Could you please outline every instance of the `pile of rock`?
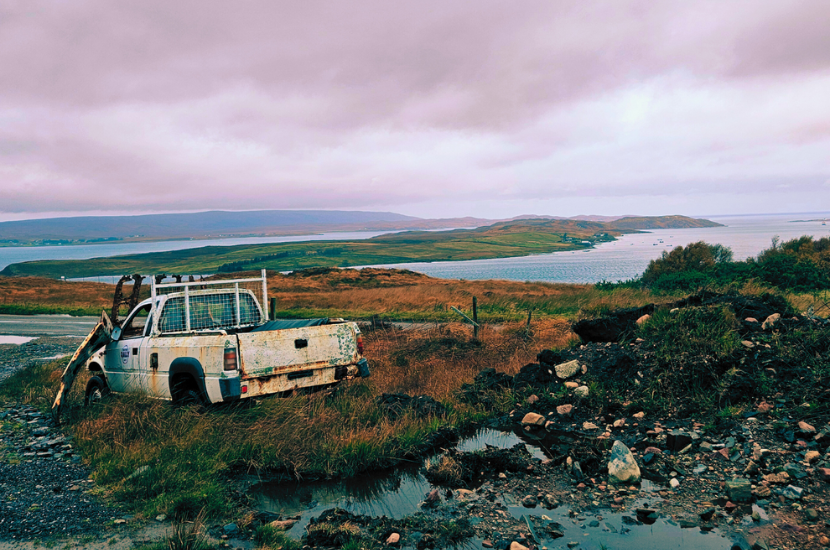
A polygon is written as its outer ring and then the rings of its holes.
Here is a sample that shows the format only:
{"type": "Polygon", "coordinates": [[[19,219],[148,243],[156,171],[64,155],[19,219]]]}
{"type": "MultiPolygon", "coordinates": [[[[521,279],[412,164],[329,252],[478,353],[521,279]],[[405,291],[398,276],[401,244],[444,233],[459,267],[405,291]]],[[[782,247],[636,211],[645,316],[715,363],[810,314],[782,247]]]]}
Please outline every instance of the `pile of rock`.
{"type": "Polygon", "coordinates": [[[67,460],[76,463],[82,461],[70,439],[62,435],[55,429],[51,418],[28,406],[9,407],[0,413],[0,422],[2,422],[2,431],[0,431],[0,446],[7,458],[12,455],[23,461],[40,460],[67,460]]]}

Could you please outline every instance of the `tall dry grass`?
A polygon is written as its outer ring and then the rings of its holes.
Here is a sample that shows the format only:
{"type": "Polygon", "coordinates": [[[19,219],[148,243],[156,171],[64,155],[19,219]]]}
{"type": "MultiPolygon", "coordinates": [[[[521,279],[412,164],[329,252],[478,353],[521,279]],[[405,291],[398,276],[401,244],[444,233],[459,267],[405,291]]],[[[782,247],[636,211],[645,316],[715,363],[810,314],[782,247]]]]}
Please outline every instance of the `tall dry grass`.
{"type": "MultiPolygon", "coordinates": [[[[593,313],[620,307],[641,306],[656,299],[649,291],[633,289],[600,290],[591,285],[578,285],[494,280],[474,281],[439,279],[403,270],[367,268],[360,270],[312,270],[289,275],[269,272],[269,296],[276,298],[278,313],[284,317],[321,316],[367,319],[377,316],[393,319],[452,321],[460,319],[450,308],[452,305],[470,313],[473,296],[478,298],[479,318],[486,321],[517,321],[526,317],[529,310],[536,316],[556,316],[577,317],[582,310],[593,313]]],[[[97,315],[100,311],[111,307],[114,285],[88,282],[65,282],[39,277],[0,277],[0,306],[9,312],[28,313],[54,312],[97,315]]],[[[222,278],[257,275],[253,272],[223,275],[222,278]]],[[[149,281],[145,281],[142,297],[147,297],[149,290],[149,281]]],[[[130,292],[132,286],[125,286],[125,294],[130,292]]]]}
{"type": "Polygon", "coordinates": [[[469,281],[431,278],[420,274],[398,270],[385,270],[368,268],[361,270],[336,270],[318,274],[270,275],[269,295],[277,299],[277,310],[285,313],[318,311],[336,313],[353,318],[365,318],[377,315],[397,319],[459,320],[458,316],[449,309],[452,305],[470,313],[473,296],[477,298],[480,319],[495,321],[515,321],[525,318],[529,310],[535,315],[576,317],[583,310],[593,312],[642,305],[655,300],[650,291],[634,289],[599,290],[592,285],[581,285],[495,280],[469,281]]]}

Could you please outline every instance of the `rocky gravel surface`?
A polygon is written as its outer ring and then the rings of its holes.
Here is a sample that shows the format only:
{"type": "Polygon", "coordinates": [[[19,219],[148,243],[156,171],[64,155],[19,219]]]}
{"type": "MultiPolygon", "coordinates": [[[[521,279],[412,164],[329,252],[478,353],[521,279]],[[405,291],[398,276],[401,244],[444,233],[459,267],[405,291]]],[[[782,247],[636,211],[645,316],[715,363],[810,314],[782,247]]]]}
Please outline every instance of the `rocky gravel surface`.
{"type": "Polygon", "coordinates": [[[0,409],[0,540],[27,540],[57,535],[76,535],[100,531],[105,524],[111,524],[122,517],[120,512],[107,506],[95,493],[95,485],[89,478],[89,471],[84,467],[72,441],[53,427],[51,418],[26,405],[0,409]]]}

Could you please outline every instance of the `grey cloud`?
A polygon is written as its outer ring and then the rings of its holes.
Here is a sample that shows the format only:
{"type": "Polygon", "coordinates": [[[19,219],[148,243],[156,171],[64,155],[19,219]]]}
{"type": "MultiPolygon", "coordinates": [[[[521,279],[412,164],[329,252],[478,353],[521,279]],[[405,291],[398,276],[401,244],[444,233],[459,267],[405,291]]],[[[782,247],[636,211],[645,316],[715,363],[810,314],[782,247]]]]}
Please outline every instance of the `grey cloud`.
{"type": "Polygon", "coordinates": [[[461,205],[481,194],[526,199],[560,195],[587,197],[716,194],[726,182],[740,192],[751,193],[801,179],[825,181],[830,173],[826,152],[830,139],[830,111],[821,93],[830,82],[830,5],[823,1],[775,2],[542,2],[303,2],[105,1],[41,2],[4,1],[0,13],[0,212],[229,208],[390,207],[442,200],[461,205]]]}

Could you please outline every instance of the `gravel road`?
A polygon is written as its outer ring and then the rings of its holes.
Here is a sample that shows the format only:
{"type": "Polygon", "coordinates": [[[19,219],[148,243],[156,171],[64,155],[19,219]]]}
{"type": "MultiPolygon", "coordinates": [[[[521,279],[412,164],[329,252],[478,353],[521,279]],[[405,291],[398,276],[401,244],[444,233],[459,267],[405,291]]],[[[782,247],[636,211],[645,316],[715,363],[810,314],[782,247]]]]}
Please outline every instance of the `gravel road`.
{"type": "Polygon", "coordinates": [[[84,337],[93,329],[99,317],[73,317],[66,315],[5,315],[0,315],[0,335],[33,336],[77,336],[84,337]]]}

